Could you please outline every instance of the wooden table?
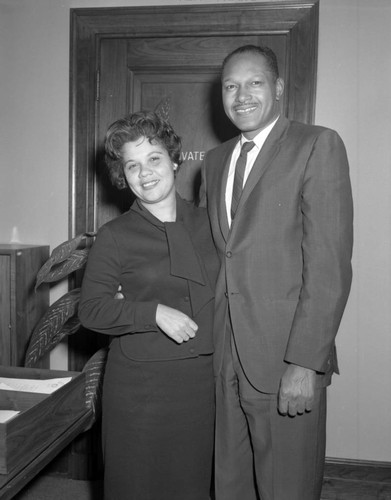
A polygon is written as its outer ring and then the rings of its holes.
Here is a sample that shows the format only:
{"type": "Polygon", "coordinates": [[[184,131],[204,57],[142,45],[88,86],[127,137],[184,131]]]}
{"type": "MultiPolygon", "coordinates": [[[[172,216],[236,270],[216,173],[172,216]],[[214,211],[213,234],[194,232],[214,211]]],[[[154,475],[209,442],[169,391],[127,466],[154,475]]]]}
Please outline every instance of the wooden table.
{"type": "Polygon", "coordinates": [[[27,465],[19,468],[17,467],[7,474],[0,474],[0,499],[4,500],[8,500],[12,498],[31,480],[47,465],[70,443],[80,434],[86,430],[90,426],[92,417],[92,411],[86,408],[86,412],[70,425],[63,433],[51,442],[45,449],[35,456],[32,454],[27,465]]]}

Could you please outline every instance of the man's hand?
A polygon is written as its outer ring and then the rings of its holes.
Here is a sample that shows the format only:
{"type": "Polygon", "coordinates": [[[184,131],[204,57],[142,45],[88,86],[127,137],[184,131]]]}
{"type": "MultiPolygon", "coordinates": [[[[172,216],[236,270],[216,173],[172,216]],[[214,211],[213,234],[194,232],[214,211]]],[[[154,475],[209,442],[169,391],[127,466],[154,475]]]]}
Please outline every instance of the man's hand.
{"type": "Polygon", "coordinates": [[[296,365],[289,364],[281,380],[278,396],[278,409],[280,413],[284,415],[288,414],[293,417],[306,411],[311,411],[314,398],[316,371],[296,365]]]}
{"type": "Polygon", "coordinates": [[[199,326],[188,316],[180,311],[170,307],[160,304],[159,303],[156,313],[156,322],[160,329],[169,337],[179,344],[194,337],[199,326]]]}

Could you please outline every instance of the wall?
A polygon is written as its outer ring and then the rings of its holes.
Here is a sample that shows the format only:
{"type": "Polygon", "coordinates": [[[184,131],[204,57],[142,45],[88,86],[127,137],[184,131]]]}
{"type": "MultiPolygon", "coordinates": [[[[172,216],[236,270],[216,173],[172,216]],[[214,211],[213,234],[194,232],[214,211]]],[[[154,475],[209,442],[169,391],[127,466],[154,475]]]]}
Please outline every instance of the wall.
{"type": "Polygon", "coordinates": [[[391,60],[387,49],[391,46],[391,3],[387,0],[321,0],[317,105],[315,122],[336,128],[344,139],[348,151],[355,205],[354,277],[352,291],[338,337],[339,358],[341,367],[341,376],[335,378],[329,397],[329,422],[328,455],[391,461],[391,400],[390,395],[391,363],[391,157],[389,150],[391,104],[389,93],[391,82],[391,60]]]}
{"type": "MultiPolygon", "coordinates": [[[[355,203],[354,281],[351,295],[338,337],[341,376],[335,378],[329,393],[328,456],[355,459],[391,461],[391,399],[388,394],[391,377],[391,201],[391,156],[387,148],[390,129],[390,114],[391,62],[386,48],[390,47],[391,6],[388,0],[321,0],[316,123],[337,129],[345,141],[350,161],[355,203]]],[[[68,142],[69,8],[80,7],[213,3],[202,0],[131,1],[111,0],[0,0],[0,65],[1,69],[0,116],[0,238],[2,242],[18,241],[23,243],[48,244],[53,248],[68,236],[68,142]]],[[[52,366],[66,369],[66,346],[62,346],[52,357],[52,366]]],[[[52,301],[63,292],[63,285],[52,290],[52,301]]]]}

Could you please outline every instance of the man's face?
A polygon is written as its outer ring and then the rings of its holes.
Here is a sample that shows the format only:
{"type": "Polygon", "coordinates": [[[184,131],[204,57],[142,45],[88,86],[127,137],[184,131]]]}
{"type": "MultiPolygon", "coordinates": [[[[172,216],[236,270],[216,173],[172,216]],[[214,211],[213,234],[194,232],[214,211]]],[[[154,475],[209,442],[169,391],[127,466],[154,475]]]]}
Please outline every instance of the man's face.
{"type": "Polygon", "coordinates": [[[222,77],[222,92],[224,109],[228,117],[247,139],[252,139],[278,116],[280,110],[278,101],[282,95],[284,88],[283,80],[279,78],[276,81],[268,66],[265,58],[262,54],[244,53],[233,56],[225,66],[222,77]]]}

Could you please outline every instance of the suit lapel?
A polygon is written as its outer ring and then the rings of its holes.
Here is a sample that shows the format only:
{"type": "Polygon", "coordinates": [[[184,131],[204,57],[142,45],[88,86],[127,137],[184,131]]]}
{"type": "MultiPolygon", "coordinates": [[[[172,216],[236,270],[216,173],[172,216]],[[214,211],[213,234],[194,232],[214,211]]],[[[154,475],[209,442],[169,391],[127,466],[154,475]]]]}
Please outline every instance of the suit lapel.
{"type": "Polygon", "coordinates": [[[220,159],[219,168],[216,169],[215,185],[221,187],[217,190],[217,195],[216,206],[218,211],[217,218],[220,225],[220,230],[226,242],[230,229],[228,221],[225,198],[226,187],[230,163],[233,150],[239,138],[235,138],[225,145],[228,147],[226,147],[220,159]]]}
{"type": "Polygon", "coordinates": [[[241,208],[246,202],[254,188],[260,181],[265,172],[269,168],[280,149],[283,136],[289,125],[289,120],[282,116],[281,116],[276,123],[266,140],[261,150],[256,159],[245,185],[241,196],[237,210],[237,216],[235,220],[240,216],[241,208]]]}

